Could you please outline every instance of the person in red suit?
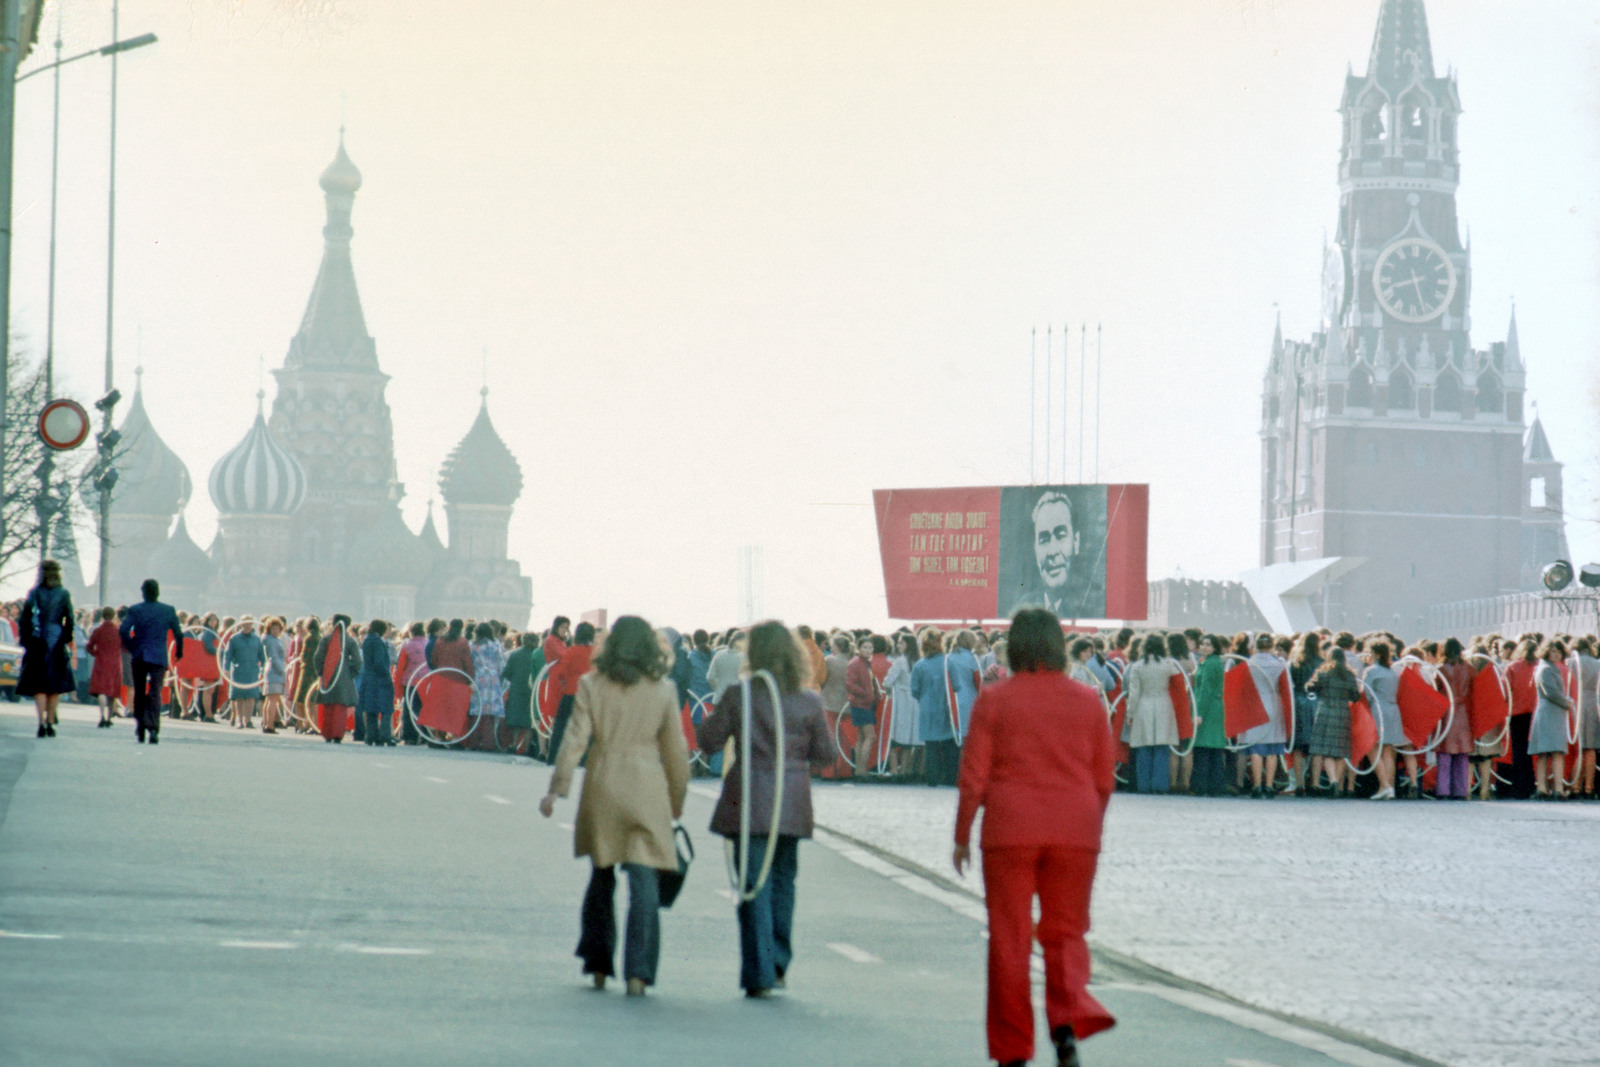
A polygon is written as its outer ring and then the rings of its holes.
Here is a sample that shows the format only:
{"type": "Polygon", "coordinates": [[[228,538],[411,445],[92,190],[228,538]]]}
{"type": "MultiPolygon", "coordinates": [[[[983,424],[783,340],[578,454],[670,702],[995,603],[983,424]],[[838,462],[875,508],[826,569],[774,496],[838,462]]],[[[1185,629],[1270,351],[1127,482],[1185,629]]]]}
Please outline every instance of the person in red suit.
{"type": "Polygon", "coordinates": [[[1085,937],[1090,927],[1090,902],[1106,806],[1114,787],[1114,747],[1107,719],[1096,691],[1065,676],[1065,643],[1059,619],[1048,610],[1025,609],[1014,616],[1007,641],[1012,677],[980,692],[961,762],[953,863],[961,875],[970,861],[969,837],[976,812],[983,808],[982,867],[989,924],[987,1030],[989,1054],[1004,1067],[1030,1062],[1034,1049],[1034,1014],[1031,1000],[1030,955],[1035,935],[1044,950],[1047,1020],[1060,1067],[1078,1067],[1076,1042],[1115,1025],[1115,1019],[1088,991],[1090,956],[1085,937]],[[1032,920],[1035,896],[1041,909],[1036,931],[1032,920]]]}

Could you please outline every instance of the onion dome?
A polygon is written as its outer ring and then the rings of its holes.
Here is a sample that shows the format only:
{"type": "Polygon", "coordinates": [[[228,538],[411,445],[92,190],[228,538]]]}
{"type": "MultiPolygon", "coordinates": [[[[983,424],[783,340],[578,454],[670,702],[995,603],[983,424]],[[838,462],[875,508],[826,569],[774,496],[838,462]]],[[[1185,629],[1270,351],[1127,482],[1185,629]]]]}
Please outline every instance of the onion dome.
{"type": "Polygon", "coordinates": [[[112,514],[129,515],[172,516],[178,514],[188,502],[193,487],[186,465],[165,443],[151,424],[142,397],[142,369],[134,397],[127,415],[120,427],[121,438],[114,464],[120,477],[112,493],[112,514]]]}
{"type": "Polygon", "coordinates": [[[494,429],[487,410],[487,387],[479,393],[483,398],[478,415],[468,432],[446,459],[442,468],[439,486],[446,503],[453,505],[492,505],[510,507],[520,495],[523,479],[517,460],[494,429]]]}
{"type": "Polygon", "coordinates": [[[396,505],[383,508],[376,521],[354,541],[349,552],[349,562],[361,578],[369,583],[420,586],[432,571],[436,561],[418,536],[412,533],[406,525],[396,505]]]}
{"type": "Polygon", "coordinates": [[[307,483],[305,472],[294,456],[278,443],[268,428],[260,403],[265,394],[258,393],[258,412],[251,428],[244,438],[213,467],[209,479],[209,493],[219,512],[225,515],[293,515],[306,497],[307,483]]]}
{"type": "Polygon", "coordinates": [[[326,193],[335,193],[354,194],[360,189],[362,182],[361,173],[351,160],[345,150],[343,140],[343,131],[341,128],[339,145],[334,159],[321,175],[319,184],[326,193]]]}
{"type": "Polygon", "coordinates": [[[185,518],[180,514],[177,525],[169,538],[152,553],[149,562],[150,574],[165,586],[189,590],[204,589],[215,573],[215,565],[209,556],[193,540],[187,530],[185,518]]]}

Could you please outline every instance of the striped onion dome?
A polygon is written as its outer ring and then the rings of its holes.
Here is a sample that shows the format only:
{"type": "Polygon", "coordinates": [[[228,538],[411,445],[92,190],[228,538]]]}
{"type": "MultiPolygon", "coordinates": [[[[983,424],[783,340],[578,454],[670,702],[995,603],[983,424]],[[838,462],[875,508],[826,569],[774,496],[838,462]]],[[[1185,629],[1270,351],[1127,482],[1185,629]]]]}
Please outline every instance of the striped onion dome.
{"type": "Polygon", "coordinates": [[[209,476],[209,492],[220,514],[228,515],[293,515],[301,505],[307,492],[306,474],[296,458],[276,441],[267,426],[260,404],[253,426],[243,440],[216,463],[209,476]]]}

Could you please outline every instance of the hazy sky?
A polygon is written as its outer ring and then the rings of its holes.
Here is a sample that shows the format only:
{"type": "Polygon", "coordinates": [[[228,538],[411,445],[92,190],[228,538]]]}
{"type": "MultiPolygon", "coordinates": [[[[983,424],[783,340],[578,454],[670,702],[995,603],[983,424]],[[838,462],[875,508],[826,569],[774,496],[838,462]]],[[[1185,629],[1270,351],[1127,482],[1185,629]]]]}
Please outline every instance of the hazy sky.
{"type": "MultiPolygon", "coordinates": [[[[161,42],[121,61],[118,184],[117,382],[127,395],[142,361],[151,417],[198,483],[188,521],[203,545],[215,528],[205,477],[253,418],[259,360],[281,364],[320,260],[323,201],[316,183],[345,120],[347,148],[366,178],[354,211],[356,274],[389,389],[407,520],[419,527],[442,460],[474,418],[485,348],[493,418],[527,475],[510,542],[534,585],[535,619],[603,606],[682,626],[735,622],[736,546],[765,546],[765,609],[792,622],[878,624],[885,615],[870,499],[872,487],[1014,483],[1028,479],[1029,329],[1083,319],[1104,324],[1102,480],[1151,483],[1151,575],[1229,576],[1257,563],[1259,392],[1277,303],[1292,338],[1317,328],[1322,240],[1335,221],[1339,99],[1347,63],[1364,70],[1379,0],[1146,0],[716,3],[361,0],[123,0],[121,35],[155,31],[161,42]]],[[[1473,343],[1502,339],[1514,295],[1531,396],[1568,471],[1573,553],[1600,558],[1595,360],[1600,334],[1600,8],[1571,0],[1434,0],[1427,5],[1437,66],[1460,72],[1463,220],[1473,237],[1473,343]]],[[[97,57],[65,69],[62,90],[58,373],[69,395],[98,396],[103,352],[109,63],[97,57]]],[[[19,88],[14,309],[16,325],[43,347],[51,84],[42,76],[19,88]]],[[[64,33],[69,53],[110,39],[110,0],[72,0],[64,33]]]]}

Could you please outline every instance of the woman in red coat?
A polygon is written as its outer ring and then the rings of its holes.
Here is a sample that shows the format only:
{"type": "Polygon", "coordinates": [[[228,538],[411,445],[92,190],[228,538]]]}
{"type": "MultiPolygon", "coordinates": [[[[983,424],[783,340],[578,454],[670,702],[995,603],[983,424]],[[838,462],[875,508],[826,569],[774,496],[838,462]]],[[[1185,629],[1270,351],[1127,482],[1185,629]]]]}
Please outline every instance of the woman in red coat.
{"type": "Polygon", "coordinates": [[[1065,646],[1059,618],[1043,609],[1026,609],[1015,614],[1007,641],[1012,677],[979,693],[961,763],[953,861],[959,874],[968,865],[970,829],[979,807],[985,810],[982,833],[983,873],[989,924],[987,1036],[990,1055],[1004,1067],[1031,1061],[1034,1048],[1029,955],[1035,935],[1044,950],[1047,1019],[1060,1066],[1077,1067],[1076,1041],[1115,1025],[1114,1017],[1087,991],[1091,959],[1085,939],[1105,808],[1114,787],[1114,745],[1100,697],[1094,690],[1065,676],[1065,646]],[[1036,931],[1032,917],[1035,896],[1041,909],[1036,931]]]}
{"type": "Polygon", "coordinates": [[[88,693],[98,699],[100,710],[99,728],[109,728],[121,702],[122,688],[122,643],[119,635],[115,608],[107,607],[100,610],[101,621],[89,635],[86,650],[93,660],[88,693]]]}

